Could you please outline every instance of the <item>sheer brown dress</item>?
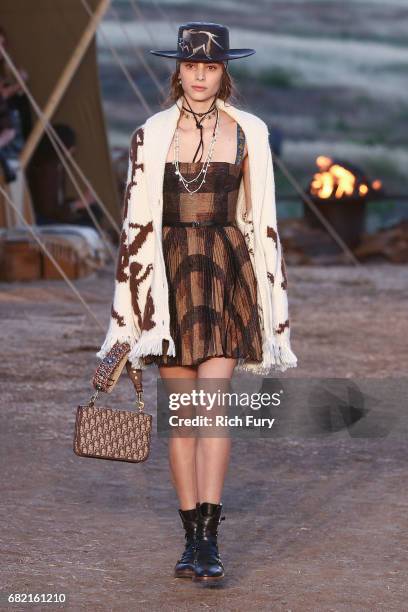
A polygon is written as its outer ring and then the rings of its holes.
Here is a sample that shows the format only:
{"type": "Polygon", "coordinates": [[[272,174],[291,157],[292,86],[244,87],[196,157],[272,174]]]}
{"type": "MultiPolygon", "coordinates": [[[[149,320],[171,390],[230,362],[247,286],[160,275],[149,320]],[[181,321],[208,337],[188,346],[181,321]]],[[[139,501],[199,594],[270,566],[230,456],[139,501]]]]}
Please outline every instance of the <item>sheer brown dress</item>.
{"type": "MultiPolygon", "coordinates": [[[[175,343],[176,356],[167,355],[168,341],[163,340],[163,355],[149,355],[142,358],[145,364],[155,363],[159,366],[186,366],[197,365],[211,357],[228,357],[262,361],[262,338],[258,316],[256,279],[244,235],[235,223],[236,206],[241,178],[245,138],[241,127],[237,123],[237,151],[235,163],[221,162],[210,162],[205,181],[196,193],[189,194],[176,174],[173,162],[166,162],[163,186],[163,207],[162,236],[164,257],[169,289],[170,331],[175,343]],[[183,226],[171,225],[179,222],[214,221],[220,225],[206,226],[183,226]]],[[[197,175],[203,162],[183,162],[179,164],[183,177],[190,179],[197,175]]],[[[190,189],[196,188],[202,179],[202,175],[197,181],[190,184],[190,189]]]]}

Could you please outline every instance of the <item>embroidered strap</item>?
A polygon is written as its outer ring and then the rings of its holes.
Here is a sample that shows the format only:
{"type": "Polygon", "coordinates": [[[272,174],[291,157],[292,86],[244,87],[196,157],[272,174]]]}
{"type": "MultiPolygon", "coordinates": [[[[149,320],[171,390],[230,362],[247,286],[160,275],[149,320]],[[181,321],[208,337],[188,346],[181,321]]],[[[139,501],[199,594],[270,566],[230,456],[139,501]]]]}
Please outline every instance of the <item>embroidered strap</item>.
{"type": "Polygon", "coordinates": [[[242,161],[244,152],[245,144],[245,135],[243,130],[240,125],[240,124],[237,123],[237,151],[235,163],[239,165],[242,161]]]}

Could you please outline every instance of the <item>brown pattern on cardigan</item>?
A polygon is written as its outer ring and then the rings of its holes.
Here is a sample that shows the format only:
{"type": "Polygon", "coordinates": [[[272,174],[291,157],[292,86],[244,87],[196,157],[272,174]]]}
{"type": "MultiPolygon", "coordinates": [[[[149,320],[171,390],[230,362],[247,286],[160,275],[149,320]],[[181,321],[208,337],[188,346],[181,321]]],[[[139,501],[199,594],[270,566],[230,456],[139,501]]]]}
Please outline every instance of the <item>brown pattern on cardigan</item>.
{"type": "Polygon", "coordinates": [[[125,326],[124,317],[120,315],[119,314],[114,308],[112,303],[111,310],[111,316],[116,320],[119,327],[123,327],[125,326]]]}
{"type": "Polygon", "coordinates": [[[131,192],[132,187],[136,184],[134,183],[130,180],[127,185],[125,195],[125,199],[123,213],[123,219],[124,221],[127,217],[128,213],[128,209],[131,192]]]}
{"type": "MultiPolygon", "coordinates": [[[[139,293],[138,289],[140,284],[147,278],[153,266],[149,265],[142,276],[138,277],[143,268],[142,264],[134,261],[129,265],[131,255],[137,255],[141,247],[147,239],[149,233],[153,231],[153,224],[150,222],[146,225],[131,223],[127,224],[129,228],[140,229],[138,234],[129,246],[128,241],[128,235],[124,226],[121,232],[120,239],[116,271],[116,280],[120,283],[124,283],[129,280],[132,298],[132,307],[135,314],[137,316],[140,329],[150,329],[155,325],[152,319],[154,312],[154,306],[150,287],[149,289],[143,317],[141,316],[138,301],[139,293]],[[129,268],[129,274],[125,271],[129,268]]],[[[141,127],[134,132],[131,142],[130,151],[131,172],[125,195],[125,204],[123,214],[123,220],[127,219],[128,215],[130,196],[132,188],[138,184],[135,180],[137,168],[144,172],[143,163],[137,164],[139,146],[143,146],[144,138],[144,129],[141,127]]],[[[119,327],[125,327],[124,317],[117,312],[112,304],[111,311],[111,315],[117,322],[119,327]]]]}
{"type": "MultiPolygon", "coordinates": [[[[155,326],[153,319],[155,310],[150,286],[147,295],[143,316],[141,313],[141,309],[139,305],[139,286],[148,276],[153,268],[152,264],[148,265],[143,274],[139,276],[144,266],[135,260],[130,265],[130,288],[132,299],[132,305],[133,311],[137,317],[140,330],[149,330],[155,326]]],[[[132,186],[138,185],[134,180],[138,168],[144,173],[144,163],[137,163],[139,147],[143,147],[144,141],[144,130],[141,125],[134,133],[132,138],[130,156],[132,163],[132,186]]],[[[145,225],[129,222],[129,228],[140,230],[129,246],[129,256],[137,255],[140,249],[147,239],[150,232],[153,232],[153,223],[151,221],[145,225]]]]}
{"type": "Polygon", "coordinates": [[[129,228],[140,229],[140,231],[129,246],[129,255],[136,255],[146,240],[149,233],[153,231],[153,225],[151,221],[146,225],[134,223],[129,223],[129,228]]]}
{"type": "MultiPolygon", "coordinates": [[[[130,264],[130,286],[132,294],[132,304],[133,310],[137,317],[141,330],[153,328],[155,324],[153,320],[153,315],[155,311],[150,287],[146,298],[146,302],[143,316],[141,315],[140,308],[138,304],[138,286],[146,279],[153,267],[151,263],[146,269],[143,275],[138,278],[143,266],[136,261],[130,264]]],[[[143,225],[134,223],[129,223],[129,227],[141,229],[129,246],[129,256],[137,254],[147,238],[149,233],[153,231],[153,226],[151,221],[147,225],[143,225]]]]}
{"type": "Polygon", "coordinates": [[[128,278],[128,274],[126,273],[129,263],[129,253],[127,241],[127,234],[124,228],[121,230],[120,240],[118,256],[116,270],[116,280],[121,283],[127,282],[128,278]]]}
{"type": "Polygon", "coordinates": [[[145,310],[143,320],[142,328],[147,330],[153,328],[155,324],[153,320],[154,309],[154,305],[151,293],[151,288],[150,286],[146,299],[145,310]]]}
{"type": "Polygon", "coordinates": [[[271,226],[267,226],[267,237],[271,237],[274,241],[275,243],[276,248],[277,246],[277,234],[275,230],[271,226]]]}
{"type": "Polygon", "coordinates": [[[138,150],[139,146],[144,146],[144,130],[142,126],[138,127],[133,134],[131,145],[131,159],[134,164],[134,169],[139,168],[143,171],[143,163],[136,165],[137,160],[138,156],[138,150]]]}
{"type": "Polygon", "coordinates": [[[153,268],[153,264],[149,264],[146,268],[144,273],[139,276],[139,275],[143,268],[141,264],[137,262],[132,262],[129,269],[130,275],[129,279],[132,305],[133,310],[138,320],[139,329],[151,329],[155,325],[152,319],[152,315],[154,312],[154,306],[151,297],[150,288],[148,293],[145,311],[142,316],[138,302],[139,300],[139,286],[148,276],[153,268]]]}
{"type": "Polygon", "coordinates": [[[281,255],[281,267],[282,275],[284,279],[281,284],[281,287],[285,290],[287,290],[288,282],[286,271],[286,265],[284,259],[283,252],[281,255]]]}
{"type": "Polygon", "coordinates": [[[128,212],[128,208],[130,197],[131,192],[133,188],[137,186],[137,182],[135,180],[136,172],[139,168],[144,173],[144,163],[137,163],[138,157],[138,151],[139,147],[143,146],[144,142],[144,132],[143,127],[139,127],[133,134],[131,141],[129,155],[131,166],[131,170],[130,179],[127,184],[126,188],[125,197],[125,203],[123,215],[123,219],[127,218],[128,212]]]}
{"type": "Polygon", "coordinates": [[[288,318],[284,323],[279,324],[278,328],[274,331],[279,334],[283,333],[284,329],[290,327],[289,320],[288,318]]]}
{"type": "MultiPolygon", "coordinates": [[[[252,241],[254,233],[253,223],[252,219],[248,221],[249,226],[249,230],[245,231],[244,235],[247,245],[249,254],[250,253],[254,258],[254,251],[252,245],[252,241]]],[[[244,216],[245,222],[247,214],[245,210],[244,216]]]]}
{"type": "MultiPolygon", "coordinates": [[[[284,279],[281,283],[282,289],[287,290],[288,282],[286,270],[286,265],[284,259],[283,250],[281,253],[281,270],[283,278],[284,279]]],[[[276,249],[278,246],[278,238],[277,233],[273,227],[267,226],[267,236],[273,239],[275,244],[276,249]]],[[[274,277],[272,273],[268,273],[268,277],[273,286],[274,283],[274,277]]]]}

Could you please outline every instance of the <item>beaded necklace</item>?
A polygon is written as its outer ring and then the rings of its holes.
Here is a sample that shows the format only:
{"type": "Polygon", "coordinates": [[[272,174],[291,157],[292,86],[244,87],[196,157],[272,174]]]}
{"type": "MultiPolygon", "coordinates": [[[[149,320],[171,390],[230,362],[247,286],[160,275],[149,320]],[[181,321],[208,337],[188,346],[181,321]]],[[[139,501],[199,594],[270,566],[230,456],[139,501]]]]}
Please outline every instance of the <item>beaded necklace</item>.
{"type": "MultiPolygon", "coordinates": [[[[177,127],[175,131],[174,146],[174,158],[175,174],[179,176],[179,181],[181,181],[185,189],[191,194],[199,190],[205,180],[208,168],[212,158],[214,148],[217,138],[219,130],[219,112],[215,106],[216,120],[208,152],[202,167],[196,176],[189,180],[182,175],[179,164],[179,128],[177,127]],[[189,184],[199,180],[202,174],[202,180],[196,189],[192,190],[189,188],[189,184]]],[[[201,130],[200,139],[200,144],[193,158],[193,162],[201,146],[203,147],[202,130],[201,122],[207,114],[211,113],[209,118],[212,116],[214,107],[213,105],[206,113],[195,113],[190,107],[192,115],[193,114],[196,121],[196,127],[201,130]],[[196,117],[197,114],[201,116],[200,123],[196,117]]]]}

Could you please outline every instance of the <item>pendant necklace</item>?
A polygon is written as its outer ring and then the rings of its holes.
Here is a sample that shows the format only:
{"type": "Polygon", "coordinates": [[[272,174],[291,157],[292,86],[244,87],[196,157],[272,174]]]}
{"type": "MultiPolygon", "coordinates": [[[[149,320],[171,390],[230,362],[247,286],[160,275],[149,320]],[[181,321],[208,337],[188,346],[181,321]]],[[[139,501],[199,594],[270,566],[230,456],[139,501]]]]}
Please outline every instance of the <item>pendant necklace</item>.
{"type": "MultiPolygon", "coordinates": [[[[214,127],[211,141],[207,155],[202,167],[196,176],[189,180],[182,175],[179,164],[179,128],[177,127],[175,132],[174,147],[174,164],[176,169],[175,174],[179,176],[179,181],[181,181],[185,189],[191,194],[199,190],[202,185],[205,181],[207,171],[212,158],[214,148],[217,138],[219,130],[219,112],[217,107],[215,107],[216,115],[216,122],[214,127]],[[198,180],[201,176],[203,175],[201,182],[197,188],[193,190],[189,189],[189,184],[198,180]]],[[[193,158],[193,162],[201,146],[203,149],[202,128],[201,122],[208,113],[212,113],[213,109],[213,105],[206,113],[201,113],[202,118],[199,123],[197,120],[196,115],[192,109],[191,110],[196,121],[196,127],[201,130],[199,146],[193,158]]],[[[187,100],[185,101],[189,104],[187,100]]]]}

